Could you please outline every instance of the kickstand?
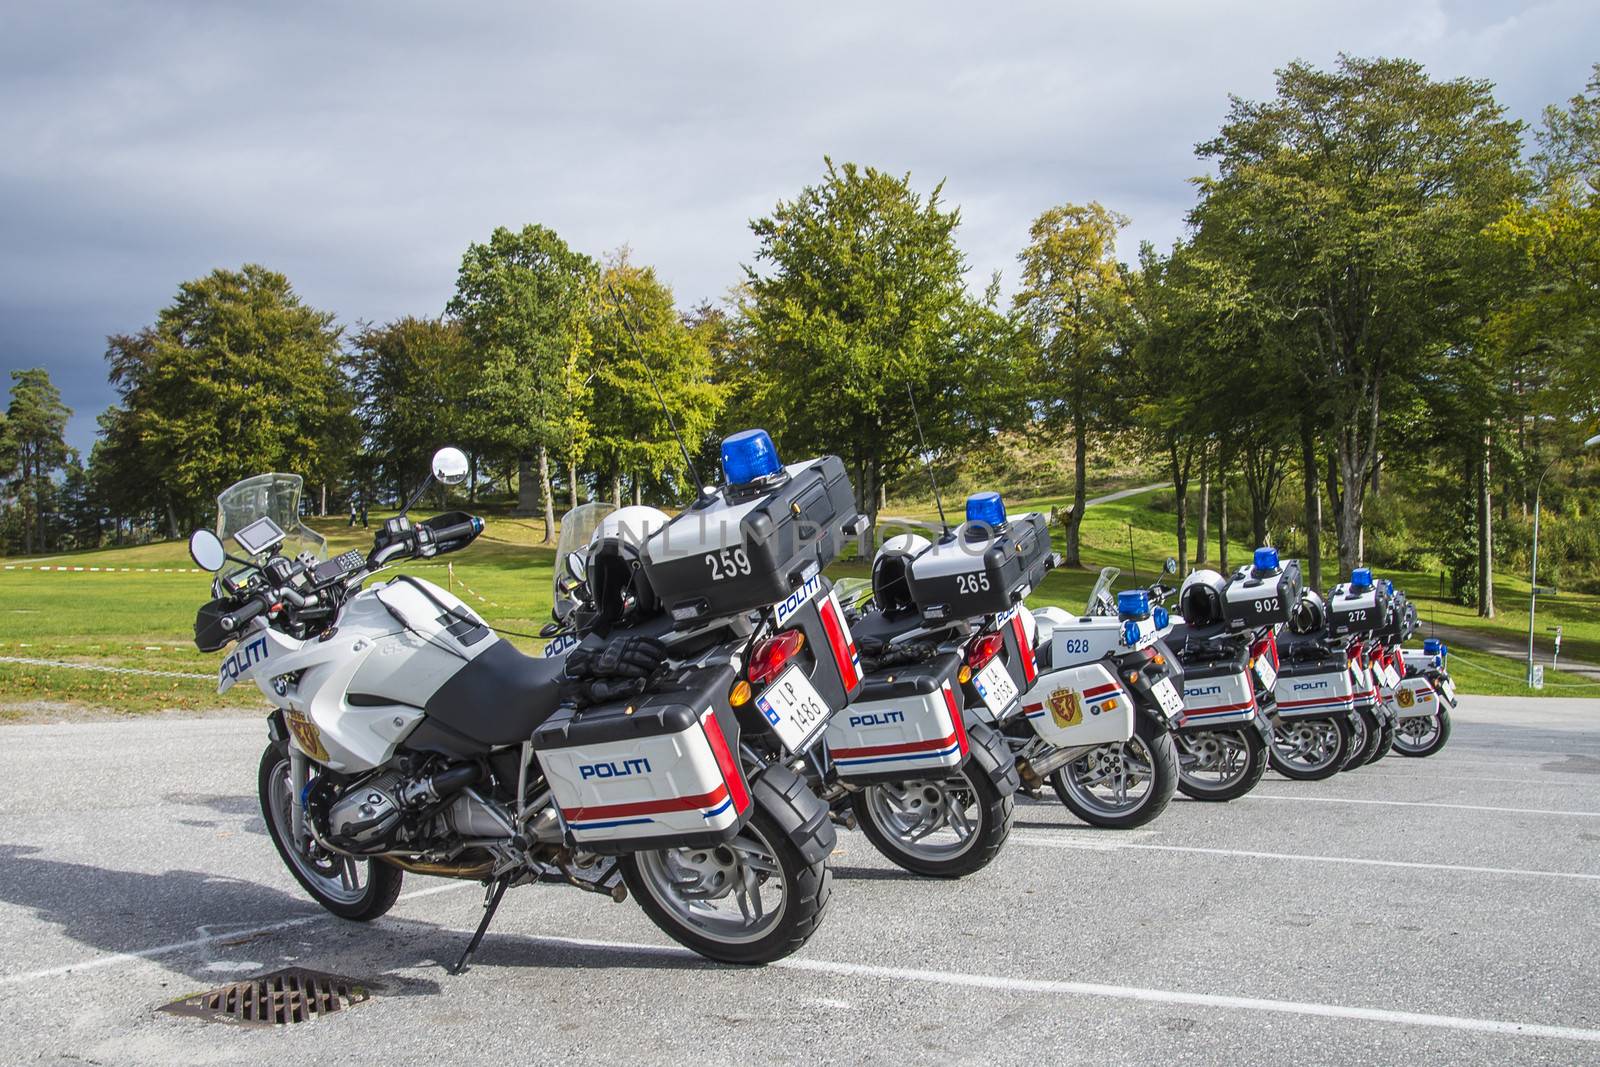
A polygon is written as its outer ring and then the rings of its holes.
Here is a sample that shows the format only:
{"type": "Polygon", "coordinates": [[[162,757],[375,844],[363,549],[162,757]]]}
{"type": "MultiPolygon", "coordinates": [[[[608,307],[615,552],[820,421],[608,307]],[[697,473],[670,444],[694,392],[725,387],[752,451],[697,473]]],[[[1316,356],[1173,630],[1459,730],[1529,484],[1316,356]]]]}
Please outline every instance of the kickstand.
{"type": "Polygon", "coordinates": [[[486,892],[483,915],[474,934],[457,964],[448,972],[458,976],[466,972],[493,918],[509,884],[509,875],[502,877],[491,884],[486,892]]]}

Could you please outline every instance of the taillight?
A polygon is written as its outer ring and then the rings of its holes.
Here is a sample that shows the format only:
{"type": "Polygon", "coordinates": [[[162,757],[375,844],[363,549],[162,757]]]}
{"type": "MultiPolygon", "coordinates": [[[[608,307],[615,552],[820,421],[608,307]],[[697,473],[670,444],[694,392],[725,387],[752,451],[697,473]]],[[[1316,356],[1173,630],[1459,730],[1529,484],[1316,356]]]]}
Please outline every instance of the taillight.
{"type": "Polygon", "coordinates": [[[981,670],[1000,653],[1004,643],[1003,638],[997,634],[979,636],[969,644],[966,654],[966,663],[975,672],[981,670]]]}
{"type": "Polygon", "coordinates": [[[747,677],[753,685],[764,685],[776,677],[788,663],[804,647],[804,634],[797,630],[790,630],[777,633],[759,642],[751,653],[747,677]]]}

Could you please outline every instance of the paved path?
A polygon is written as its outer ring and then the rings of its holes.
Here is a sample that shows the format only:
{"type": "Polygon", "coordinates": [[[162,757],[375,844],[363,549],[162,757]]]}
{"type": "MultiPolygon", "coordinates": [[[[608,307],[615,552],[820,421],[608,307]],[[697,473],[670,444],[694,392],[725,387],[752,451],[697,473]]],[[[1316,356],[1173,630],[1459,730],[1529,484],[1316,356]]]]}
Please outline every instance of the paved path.
{"type": "MultiPolygon", "coordinates": [[[[1092,498],[1086,499],[1086,508],[1112,502],[1169,487],[1171,482],[1161,482],[1126,489],[1092,498]]],[[[938,531],[939,523],[903,517],[879,515],[878,526],[890,525],[929,529],[938,531]]]]}
{"type": "MultiPolygon", "coordinates": [[[[1497,634],[1489,634],[1448,625],[1424,623],[1424,628],[1429,634],[1438,636],[1449,645],[1458,645],[1465,649],[1488,653],[1514,661],[1524,672],[1527,658],[1527,646],[1524,640],[1520,642],[1497,634]]],[[[1600,666],[1562,656],[1557,665],[1561,670],[1593,678],[1600,679],[1600,666]]],[[[1535,650],[1536,662],[1543,662],[1549,667],[1550,635],[1542,633],[1536,641],[1535,650]]]]}

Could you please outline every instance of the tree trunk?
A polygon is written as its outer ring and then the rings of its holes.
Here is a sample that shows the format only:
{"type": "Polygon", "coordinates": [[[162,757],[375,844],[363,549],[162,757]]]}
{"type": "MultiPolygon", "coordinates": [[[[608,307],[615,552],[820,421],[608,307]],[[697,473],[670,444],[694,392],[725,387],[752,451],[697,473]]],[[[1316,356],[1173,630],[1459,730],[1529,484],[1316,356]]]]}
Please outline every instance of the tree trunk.
{"type": "Polygon", "coordinates": [[[532,457],[527,454],[521,454],[518,459],[517,488],[517,502],[512,514],[521,517],[531,517],[538,513],[537,487],[533,472],[532,457]]]}
{"type": "Polygon", "coordinates": [[[611,477],[611,501],[614,507],[620,508],[622,504],[622,478],[619,470],[614,470],[611,477]]]}
{"type": "Polygon", "coordinates": [[[477,504],[478,482],[478,470],[479,458],[475,452],[469,455],[469,503],[477,504]]]}
{"type": "Polygon", "coordinates": [[[180,536],[178,518],[172,501],[169,497],[166,502],[166,511],[170,538],[176,539],[180,536]]]}
{"type": "Polygon", "coordinates": [[[1218,537],[1218,555],[1221,574],[1226,576],[1229,570],[1228,549],[1228,485],[1225,472],[1218,470],[1219,512],[1217,531],[1218,537]]]}
{"type": "Polygon", "coordinates": [[[323,517],[327,517],[327,485],[325,481],[321,485],[319,512],[319,516],[323,517]]]}
{"type": "Polygon", "coordinates": [[[1203,451],[1201,460],[1199,504],[1197,512],[1196,543],[1196,552],[1195,563],[1197,567],[1204,566],[1207,560],[1207,550],[1211,477],[1211,466],[1208,452],[1203,451]]]}
{"type": "Polygon", "coordinates": [[[1074,502],[1064,519],[1065,539],[1064,566],[1076,568],[1081,566],[1080,549],[1080,537],[1081,525],[1086,506],[1086,478],[1087,432],[1084,418],[1075,419],[1074,434],[1075,457],[1074,478],[1074,502]]]}
{"type": "Polygon", "coordinates": [[[1493,582],[1492,531],[1493,513],[1491,488],[1490,437],[1485,433],[1478,474],[1479,491],[1478,508],[1478,583],[1479,587],[1478,614],[1485,618],[1494,618],[1493,582]]]}
{"type": "Polygon", "coordinates": [[[642,476],[636,472],[631,478],[632,486],[632,496],[634,506],[642,506],[642,476]]]}
{"type": "Polygon", "coordinates": [[[1322,590],[1320,538],[1321,532],[1321,496],[1318,485],[1318,472],[1315,442],[1309,417],[1303,414],[1300,419],[1300,427],[1303,473],[1304,523],[1307,541],[1307,578],[1311,589],[1322,590]]]}
{"type": "Polygon", "coordinates": [[[552,483],[550,469],[548,446],[540,444],[538,451],[538,465],[539,487],[543,504],[543,510],[545,527],[543,543],[549,544],[554,541],[555,520],[552,483]]]}
{"type": "Polygon", "coordinates": [[[1183,578],[1187,573],[1188,532],[1187,525],[1187,493],[1192,453],[1184,455],[1180,462],[1180,448],[1175,440],[1168,443],[1170,469],[1175,496],[1178,576],[1183,578]]]}
{"type": "Polygon", "coordinates": [[[570,509],[575,509],[580,506],[579,497],[579,474],[576,460],[571,460],[568,464],[570,509]]]}
{"type": "Polygon", "coordinates": [[[880,511],[881,469],[876,462],[869,460],[858,467],[861,473],[861,483],[858,489],[860,510],[868,517],[868,523],[858,537],[857,549],[861,560],[872,561],[876,551],[876,526],[880,511]]]}
{"type": "Polygon", "coordinates": [[[1341,577],[1346,576],[1361,563],[1364,546],[1363,512],[1367,473],[1361,466],[1349,441],[1341,440],[1337,448],[1339,473],[1343,488],[1337,520],[1339,533],[1339,546],[1341,577]]]}

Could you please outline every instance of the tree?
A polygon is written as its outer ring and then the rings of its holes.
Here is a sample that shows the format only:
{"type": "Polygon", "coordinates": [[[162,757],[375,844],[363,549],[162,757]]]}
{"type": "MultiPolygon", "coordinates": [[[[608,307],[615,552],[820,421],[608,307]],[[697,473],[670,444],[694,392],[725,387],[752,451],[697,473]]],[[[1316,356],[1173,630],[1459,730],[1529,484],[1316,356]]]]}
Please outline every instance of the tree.
{"type": "Polygon", "coordinates": [[[1220,135],[1198,147],[1202,156],[1216,161],[1217,175],[1203,180],[1194,219],[1200,229],[1226,235],[1254,291],[1271,301],[1284,344],[1303,362],[1305,380],[1321,384],[1321,410],[1337,483],[1328,486],[1335,505],[1342,571],[1356,564],[1362,539],[1364,501],[1380,451],[1380,419],[1386,386],[1438,354],[1470,310],[1472,247],[1518,188],[1516,165],[1521,124],[1505,119],[1485,80],[1434,81],[1412,60],[1341,58],[1331,73],[1296,62],[1278,72],[1276,98],[1258,103],[1235,98],[1220,135]]]}
{"type": "Polygon", "coordinates": [[[697,490],[688,480],[679,448],[663,413],[663,400],[690,449],[694,451],[720,417],[725,389],[714,381],[710,344],[723,320],[702,314],[693,327],[676,311],[671,290],[658,280],[653,268],[634,266],[623,248],[604,267],[591,330],[594,346],[589,455],[595,470],[609,481],[612,501],[621,505],[623,476],[632,477],[635,487],[673,475],[682,496],[692,497],[697,490]]]}
{"type": "Polygon", "coordinates": [[[237,271],[220,270],[180,286],[175,301],[158,314],[155,324],[134,334],[108,337],[109,376],[121,397],[120,412],[113,417],[120,432],[107,440],[108,450],[100,461],[152,473],[139,481],[139,506],[165,512],[170,536],[178,536],[181,517],[195,522],[205,515],[215,494],[245,475],[267,469],[298,473],[315,481],[345,462],[352,399],[344,379],[340,335],[332,314],[305,305],[284,275],[249,263],[237,271]]]}
{"type": "Polygon", "coordinates": [[[1072,428],[1075,456],[1073,506],[1064,514],[1066,565],[1080,566],[1080,529],[1085,510],[1088,441],[1090,434],[1113,421],[1120,376],[1116,326],[1128,295],[1115,253],[1116,236],[1130,221],[1097,203],[1053,207],[1036,218],[1030,229],[1030,243],[1018,257],[1022,265],[1022,287],[1014,299],[1014,308],[1032,341],[1040,361],[1032,395],[1046,428],[1072,428]]]}
{"type": "Polygon", "coordinates": [[[11,495],[17,500],[23,553],[46,551],[48,520],[53,493],[53,474],[67,464],[74,454],[65,441],[65,430],[72,411],[63,404],[59,393],[44,368],[13,370],[10,399],[0,431],[0,471],[5,473],[11,495]]]}
{"type": "Polygon", "coordinates": [[[553,541],[555,520],[550,468],[551,452],[576,457],[587,428],[583,418],[589,385],[586,371],[591,351],[589,320],[597,274],[593,259],[572,250],[555,232],[536,224],[517,231],[497,227],[486,244],[471,244],[462,259],[449,313],[459,320],[483,372],[472,394],[476,437],[516,454],[520,462],[518,515],[536,513],[531,465],[537,457],[539,490],[545,519],[545,542],[553,541]]]}
{"type": "MultiPolygon", "coordinates": [[[[941,185],[924,198],[911,189],[910,178],[829,160],[823,180],[750,224],[759,243],[756,267],[746,267],[747,298],[742,307],[748,339],[752,411],[764,418],[780,447],[792,453],[830,452],[841,456],[851,473],[859,509],[876,523],[882,487],[917,459],[920,447],[909,398],[915,396],[930,452],[963,448],[1015,416],[1021,405],[1009,402],[1014,358],[1005,347],[1010,332],[994,308],[995,286],[982,302],[971,300],[963,287],[964,261],[953,240],[960,212],[944,209],[941,185]]],[[[863,550],[873,542],[870,528],[863,536],[863,550]]]]}

